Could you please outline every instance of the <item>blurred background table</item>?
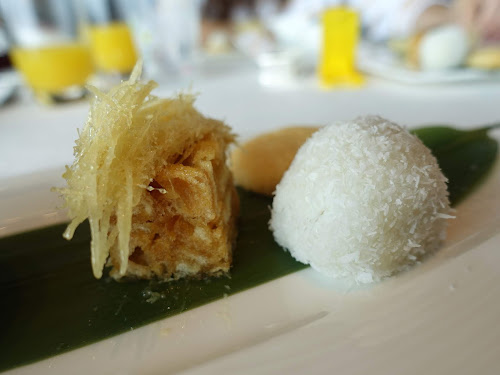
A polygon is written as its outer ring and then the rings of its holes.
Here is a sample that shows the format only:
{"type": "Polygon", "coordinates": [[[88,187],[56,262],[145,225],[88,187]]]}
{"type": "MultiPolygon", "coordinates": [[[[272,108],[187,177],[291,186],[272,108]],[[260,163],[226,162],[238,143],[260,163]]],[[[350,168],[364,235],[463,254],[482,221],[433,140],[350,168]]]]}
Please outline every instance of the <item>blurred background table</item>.
{"type": "MultiPolygon", "coordinates": [[[[308,125],[327,124],[334,121],[351,119],[359,115],[379,114],[399,123],[412,127],[429,124],[450,124],[462,127],[470,127],[497,121],[500,117],[498,102],[500,95],[500,85],[495,82],[482,82],[440,85],[410,86],[375,78],[369,79],[363,88],[342,88],[334,90],[324,90],[319,87],[316,76],[298,81],[291,87],[274,87],[264,86],[259,83],[259,70],[249,61],[237,59],[231,63],[223,62],[220,69],[214,64],[189,83],[160,86],[154,93],[161,95],[170,95],[181,90],[189,90],[199,93],[196,105],[207,116],[223,119],[233,128],[241,140],[260,132],[273,128],[290,125],[308,125]]],[[[26,98],[0,108],[0,179],[4,181],[11,177],[25,175],[49,169],[60,168],[72,162],[72,148],[77,135],[77,129],[83,127],[90,103],[83,101],[52,107],[42,106],[26,98]]]]}

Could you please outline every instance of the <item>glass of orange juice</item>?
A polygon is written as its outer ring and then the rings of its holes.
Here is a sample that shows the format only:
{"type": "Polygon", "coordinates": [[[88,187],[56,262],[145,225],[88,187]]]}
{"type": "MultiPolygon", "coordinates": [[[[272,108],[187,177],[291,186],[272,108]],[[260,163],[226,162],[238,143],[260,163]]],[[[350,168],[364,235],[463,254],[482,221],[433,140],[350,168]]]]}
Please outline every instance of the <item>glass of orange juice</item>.
{"type": "Polygon", "coordinates": [[[319,68],[319,75],[322,83],[327,86],[350,84],[357,85],[363,82],[363,78],[357,71],[355,67],[355,55],[359,37],[360,28],[359,17],[356,11],[347,7],[341,6],[328,9],[323,13],[322,18],[323,37],[321,61],[319,68]]]}
{"type": "Polygon", "coordinates": [[[126,22],[131,4],[120,0],[83,0],[86,22],[86,31],[90,46],[91,55],[95,66],[99,73],[127,75],[131,72],[137,60],[137,54],[132,34],[128,25],[126,22]]]}
{"type": "Polygon", "coordinates": [[[62,102],[81,98],[86,92],[84,86],[93,71],[93,67],[88,46],[81,37],[79,19],[74,3],[67,0],[20,0],[14,1],[0,0],[0,9],[4,18],[6,30],[11,43],[10,55],[14,65],[20,72],[26,82],[33,90],[37,98],[44,102],[62,102]]]}

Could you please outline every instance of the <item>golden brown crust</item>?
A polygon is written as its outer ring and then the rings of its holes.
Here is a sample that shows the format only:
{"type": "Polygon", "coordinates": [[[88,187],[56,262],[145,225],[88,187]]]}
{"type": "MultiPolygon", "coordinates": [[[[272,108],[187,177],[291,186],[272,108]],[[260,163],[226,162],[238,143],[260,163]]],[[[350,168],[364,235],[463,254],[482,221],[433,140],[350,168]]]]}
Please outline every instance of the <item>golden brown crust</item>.
{"type": "MultiPolygon", "coordinates": [[[[141,278],[157,277],[164,279],[176,279],[187,276],[217,275],[229,271],[232,258],[232,245],[235,239],[238,208],[238,199],[230,172],[226,165],[225,154],[227,140],[212,132],[194,144],[186,145],[184,152],[176,157],[177,161],[166,165],[156,172],[155,176],[141,198],[133,212],[129,262],[126,275],[141,278]]],[[[111,249],[111,262],[115,269],[111,272],[116,278],[118,264],[114,249],[111,249]]]]}

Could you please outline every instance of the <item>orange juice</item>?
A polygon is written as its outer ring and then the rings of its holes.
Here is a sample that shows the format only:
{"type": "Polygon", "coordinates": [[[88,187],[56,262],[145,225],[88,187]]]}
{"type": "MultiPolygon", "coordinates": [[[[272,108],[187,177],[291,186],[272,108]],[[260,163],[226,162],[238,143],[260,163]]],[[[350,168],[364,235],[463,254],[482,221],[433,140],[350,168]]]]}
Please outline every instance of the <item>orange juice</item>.
{"type": "Polygon", "coordinates": [[[73,44],[68,44],[35,48],[24,48],[16,47],[11,50],[11,56],[16,67],[23,75],[30,86],[37,91],[45,91],[51,93],[57,93],[71,86],[80,85],[84,85],[93,70],[90,54],[87,47],[82,44],[75,43],[73,44]]]}
{"type": "Polygon", "coordinates": [[[359,19],[358,15],[355,11],[345,7],[339,7],[330,9],[325,11],[322,18],[323,30],[323,38],[322,55],[319,74],[323,83],[327,85],[349,83],[358,84],[362,82],[362,77],[355,69],[355,53],[358,41],[359,31],[359,19]]]}
{"type": "Polygon", "coordinates": [[[136,52],[128,26],[122,22],[114,22],[106,25],[93,25],[89,27],[88,33],[90,41],[92,56],[97,69],[106,72],[114,72],[127,73],[131,72],[137,60],[136,52]]]}

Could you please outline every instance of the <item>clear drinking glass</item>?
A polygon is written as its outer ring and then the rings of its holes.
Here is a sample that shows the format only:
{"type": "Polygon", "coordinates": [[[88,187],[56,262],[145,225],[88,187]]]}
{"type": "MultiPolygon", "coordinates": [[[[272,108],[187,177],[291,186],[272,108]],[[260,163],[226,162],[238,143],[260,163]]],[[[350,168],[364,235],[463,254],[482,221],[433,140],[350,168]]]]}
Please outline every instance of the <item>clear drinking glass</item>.
{"type": "Polygon", "coordinates": [[[122,75],[126,75],[130,73],[135,65],[137,60],[137,54],[132,34],[126,21],[130,16],[131,8],[132,4],[128,1],[120,0],[84,0],[82,3],[85,15],[86,26],[86,30],[89,40],[92,58],[95,66],[98,72],[108,74],[118,73],[122,75]]]}
{"type": "Polygon", "coordinates": [[[131,16],[131,22],[138,44],[138,48],[144,63],[145,75],[160,82],[172,82],[172,80],[190,76],[196,71],[199,57],[198,53],[200,29],[201,0],[155,0],[130,2],[133,9],[131,16]]]}
{"type": "Polygon", "coordinates": [[[20,72],[27,83],[33,90],[37,98],[44,102],[56,102],[72,100],[81,98],[85,93],[84,86],[93,71],[93,67],[88,46],[82,38],[78,13],[74,2],[66,0],[0,0],[0,8],[11,45],[10,55],[14,65],[20,72]]]}

